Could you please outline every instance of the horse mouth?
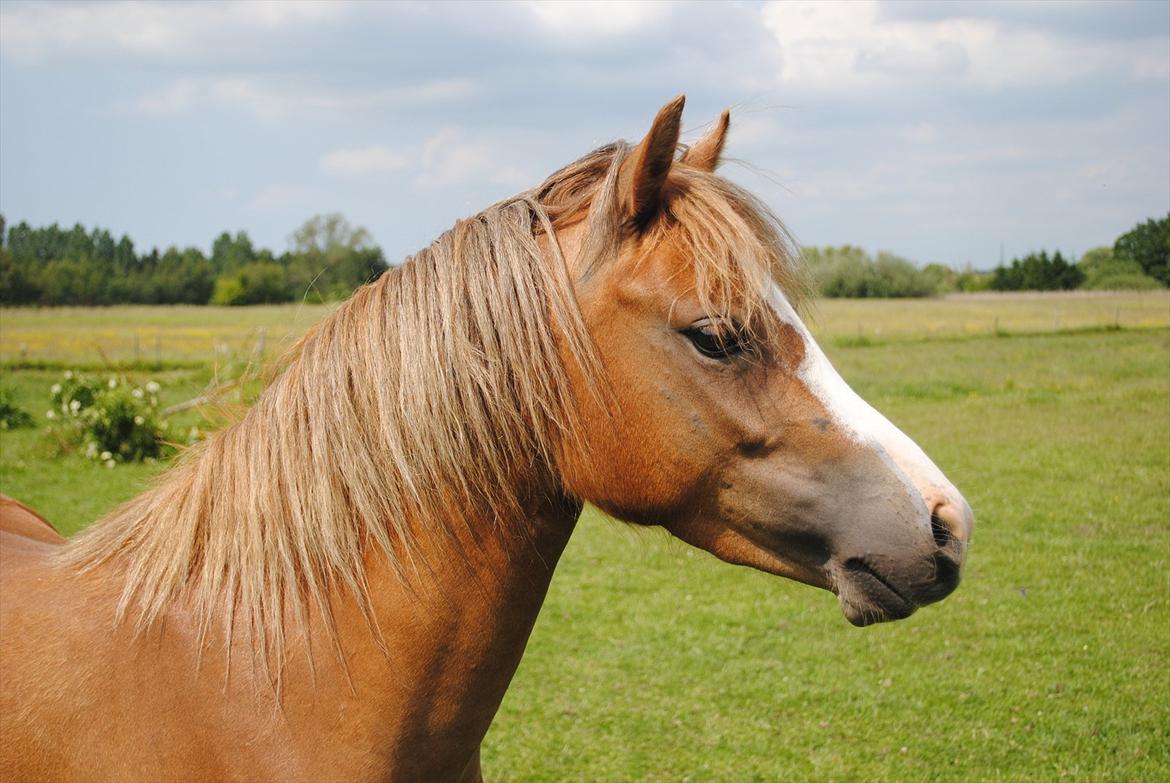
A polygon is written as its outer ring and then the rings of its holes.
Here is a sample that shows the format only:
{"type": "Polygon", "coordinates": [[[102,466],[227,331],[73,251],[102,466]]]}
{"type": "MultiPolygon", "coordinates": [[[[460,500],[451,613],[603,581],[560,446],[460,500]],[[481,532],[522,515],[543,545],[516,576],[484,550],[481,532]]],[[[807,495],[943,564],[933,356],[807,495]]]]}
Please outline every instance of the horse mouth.
{"type": "Polygon", "coordinates": [[[918,605],[903,594],[893,583],[859,558],[853,558],[842,564],[837,581],[837,591],[842,610],[849,622],[859,627],[881,622],[906,618],[914,612],[918,605]]]}

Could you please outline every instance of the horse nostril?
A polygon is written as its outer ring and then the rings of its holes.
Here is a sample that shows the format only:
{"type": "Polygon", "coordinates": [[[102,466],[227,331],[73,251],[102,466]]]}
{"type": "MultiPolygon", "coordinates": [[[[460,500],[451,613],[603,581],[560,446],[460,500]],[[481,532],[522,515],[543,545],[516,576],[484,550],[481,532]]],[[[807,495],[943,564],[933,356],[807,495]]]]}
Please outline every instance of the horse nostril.
{"type": "Polygon", "coordinates": [[[936,572],[934,590],[938,597],[932,600],[938,600],[953,591],[957,586],[961,577],[961,566],[959,562],[941,553],[934,558],[936,572]]]}
{"type": "Polygon", "coordinates": [[[936,509],[931,515],[930,523],[932,535],[936,544],[940,548],[944,548],[951,542],[951,534],[948,527],[941,517],[936,509]]]}
{"type": "Polygon", "coordinates": [[[931,510],[930,525],[933,539],[939,549],[950,549],[956,547],[960,550],[964,549],[970,535],[974,520],[971,512],[965,501],[961,499],[938,498],[932,504],[928,497],[928,506],[931,510]]]}

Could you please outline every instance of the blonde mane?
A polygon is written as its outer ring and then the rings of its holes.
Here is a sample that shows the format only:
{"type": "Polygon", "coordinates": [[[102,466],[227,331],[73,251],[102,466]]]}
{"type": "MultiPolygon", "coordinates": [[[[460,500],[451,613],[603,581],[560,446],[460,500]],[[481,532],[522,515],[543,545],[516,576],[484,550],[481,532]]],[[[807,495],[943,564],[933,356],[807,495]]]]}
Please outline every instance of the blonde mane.
{"type": "MultiPolygon", "coordinates": [[[[604,147],[561,169],[537,188],[501,202],[456,225],[418,253],[365,287],[301,339],[281,372],[241,421],[194,447],[148,491],[119,507],[68,544],[61,556],[67,565],[85,570],[113,563],[126,572],[118,619],[131,615],[145,629],[180,598],[192,608],[204,632],[220,613],[229,635],[238,625],[275,661],[284,649],[286,624],[316,606],[329,624],[329,598],[337,589],[351,591],[367,607],[363,559],[374,549],[404,578],[410,578],[419,535],[450,535],[451,508],[470,506],[493,511],[497,521],[513,518],[521,503],[517,478],[535,474],[556,479],[559,449],[578,435],[579,404],[569,380],[571,371],[604,386],[599,363],[575,297],[573,275],[555,240],[555,228],[588,220],[581,270],[612,262],[630,229],[623,222],[618,193],[619,172],[631,148],[620,143],[604,147]]],[[[711,315],[727,315],[733,306],[758,315],[775,280],[797,301],[803,296],[790,243],[780,223],[759,202],[721,177],[678,164],[671,173],[668,206],[648,239],[681,243],[693,262],[699,299],[711,315]]]]}

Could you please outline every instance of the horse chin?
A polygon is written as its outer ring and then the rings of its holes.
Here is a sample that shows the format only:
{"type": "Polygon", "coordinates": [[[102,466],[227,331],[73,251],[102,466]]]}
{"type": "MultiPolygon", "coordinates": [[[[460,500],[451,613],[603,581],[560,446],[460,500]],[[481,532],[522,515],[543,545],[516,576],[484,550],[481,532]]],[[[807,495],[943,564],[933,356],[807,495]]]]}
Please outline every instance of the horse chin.
{"type": "Polygon", "coordinates": [[[861,560],[850,560],[841,568],[837,570],[835,589],[842,612],[849,622],[858,627],[910,617],[918,606],[861,560]]]}

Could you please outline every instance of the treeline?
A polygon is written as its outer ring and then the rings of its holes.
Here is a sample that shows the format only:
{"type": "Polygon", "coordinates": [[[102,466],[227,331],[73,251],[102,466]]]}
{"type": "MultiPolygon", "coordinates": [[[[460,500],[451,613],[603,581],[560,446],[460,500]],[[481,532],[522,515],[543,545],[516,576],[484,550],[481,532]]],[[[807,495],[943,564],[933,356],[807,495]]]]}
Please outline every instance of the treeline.
{"type": "Polygon", "coordinates": [[[803,253],[816,286],[822,295],[830,297],[925,297],[949,292],[1088,289],[1099,290],[1144,290],[1170,286],[1170,218],[1169,214],[1161,220],[1150,219],[1118,238],[1114,245],[1090,249],[1078,260],[1068,260],[1058,251],[1050,254],[1046,251],[1030,253],[988,272],[977,271],[969,267],[961,271],[939,264],[929,264],[923,267],[890,253],[869,254],[854,246],[804,248],[803,253]]]}
{"type": "MultiPolygon", "coordinates": [[[[86,230],[83,226],[34,228],[23,222],[9,228],[0,214],[0,304],[71,305],[102,305],[123,303],[244,305],[302,300],[319,301],[346,298],[357,286],[376,278],[387,269],[385,258],[365,229],[352,226],[339,214],[310,217],[290,238],[290,248],[280,255],[255,246],[244,231],[220,234],[211,245],[210,255],[195,247],[138,253],[127,235],[116,239],[107,229],[86,230]]],[[[1093,248],[1075,262],[1059,253],[1034,252],[987,272],[930,264],[923,267],[891,253],[870,254],[854,246],[805,248],[803,252],[817,289],[827,297],[926,297],[954,291],[984,291],[1101,289],[1146,289],[1170,286],[1170,213],[1163,220],[1150,219],[1118,238],[1112,247],[1093,248]]]]}
{"type": "Polygon", "coordinates": [[[145,304],[209,304],[236,305],[302,300],[319,301],[347,297],[356,287],[377,277],[387,268],[384,256],[365,229],[351,226],[340,214],[310,217],[290,238],[290,249],[278,255],[265,248],[256,248],[246,232],[222,233],[212,242],[210,255],[195,247],[137,252],[131,239],[124,235],[117,239],[106,229],[87,230],[79,224],[67,230],[55,225],[36,229],[24,222],[8,227],[0,214],[0,304],[72,305],[145,304]]]}

